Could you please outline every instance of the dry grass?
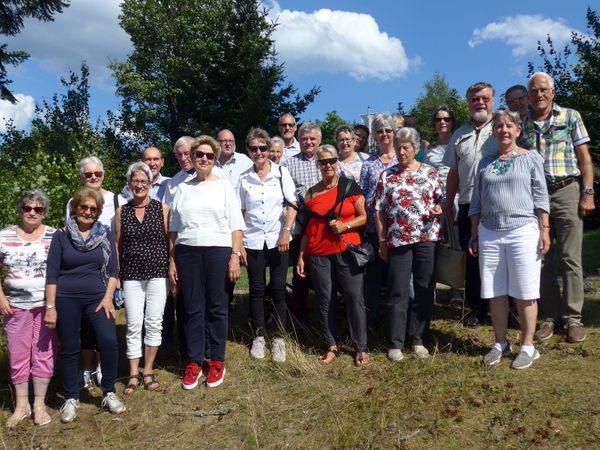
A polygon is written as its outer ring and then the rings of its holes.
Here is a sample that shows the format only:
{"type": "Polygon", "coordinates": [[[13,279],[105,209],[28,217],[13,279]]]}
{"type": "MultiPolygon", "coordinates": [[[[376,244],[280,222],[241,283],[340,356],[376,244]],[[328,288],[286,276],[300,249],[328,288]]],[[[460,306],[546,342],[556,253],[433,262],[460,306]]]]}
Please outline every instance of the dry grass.
{"type": "MultiPolygon", "coordinates": [[[[225,382],[220,388],[183,391],[180,386],[181,372],[173,357],[162,357],[158,372],[161,385],[159,392],[137,391],[127,399],[127,411],[118,418],[98,409],[100,392],[96,388],[83,398],[79,416],[73,424],[59,424],[58,412],[62,399],[53,389],[50,396],[53,423],[39,430],[27,422],[13,432],[1,431],[0,445],[6,448],[248,448],[337,449],[360,448],[600,448],[600,392],[598,388],[600,329],[600,299],[597,288],[595,297],[588,298],[584,315],[588,320],[588,338],[582,345],[565,344],[562,336],[556,336],[539,347],[542,356],[531,369],[523,371],[510,370],[508,359],[492,369],[480,368],[481,356],[494,339],[489,325],[472,331],[459,325],[460,309],[447,305],[437,307],[431,337],[436,346],[431,358],[423,361],[410,354],[400,363],[390,363],[383,355],[380,336],[372,338],[371,366],[355,369],[349,352],[326,368],[317,362],[318,334],[311,329],[301,334],[300,344],[288,339],[288,362],[278,365],[268,361],[250,360],[247,347],[249,340],[246,327],[239,327],[228,343],[225,382]],[[223,416],[181,417],[169,413],[217,412],[224,408],[233,408],[223,416]]],[[[0,425],[11,414],[12,406],[9,390],[3,389],[0,425]]],[[[233,323],[243,324],[247,305],[237,307],[233,323]]],[[[7,368],[4,360],[0,373],[0,389],[7,385],[7,368]]],[[[510,341],[518,343],[518,330],[510,330],[510,341]]],[[[124,360],[121,365],[121,375],[127,375],[124,360]]],[[[124,387],[119,381],[118,392],[124,387]]]]}

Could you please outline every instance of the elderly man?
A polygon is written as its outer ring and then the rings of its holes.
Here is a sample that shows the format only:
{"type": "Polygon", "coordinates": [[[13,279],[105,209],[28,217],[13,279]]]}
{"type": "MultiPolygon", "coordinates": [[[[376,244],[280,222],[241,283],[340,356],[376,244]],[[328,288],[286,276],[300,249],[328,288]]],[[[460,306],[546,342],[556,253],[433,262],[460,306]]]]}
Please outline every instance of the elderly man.
{"type": "Polygon", "coordinates": [[[547,316],[534,337],[539,341],[548,340],[559,326],[565,327],[567,342],[582,342],[586,336],[582,323],[582,309],[584,300],[582,258],[583,217],[594,211],[593,166],[587,144],[590,139],[580,116],[576,110],[561,107],[554,103],[554,81],[547,73],[537,72],[532,75],[528,83],[529,99],[531,109],[523,125],[521,144],[525,147],[537,150],[545,159],[544,167],[550,201],[550,215],[551,239],[556,241],[544,262],[541,279],[541,307],[547,316]],[[564,283],[562,297],[557,280],[559,273],[564,283]]]}
{"type": "Polygon", "coordinates": [[[466,261],[465,298],[471,310],[467,325],[477,327],[487,317],[487,304],[480,296],[480,277],[478,259],[470,255],[467,250],[470,239],[470,223],[468,215],[473,189],[475,174],[480,161],[484,157],[497,154],[498,148],[496,140],[492,137],[492,125],[491,120],[494,108],[494,89],[489,83],[479,82],[468,87],[466,96],[471,120],[454,132],[448,144],[442,163],[450,168],[447,178],[446,193],[446,210],[448,219],[454,217],[454,203],[457,192],[459,192],[458,202],[459,206],[457,221],[459,232],[459,238],[462,249],[467,252],[466,261]]]}
{"type": "Polygon", "coordinates": [[[236,152],[236,145],[235,138],[232,132],[227,129],[223,129],[218,133],[217,138],[220,148],[220,154],[215,166],[222,169],[224,176],[232,185],[236,189],[241,174],[254,165],[251,160],[247,155],[243,153],[236,152]]]}
{"type": "Polygon", "coordinates": [[[280,118],[278,124],[279,131],[284,143],[283,155],[282,162],[301,152],[300,143],[296,140],[295,135],[297,128],[296,121],[293,115],[289,113],[285,113],[280,118]]]}
{"type": "MultiPolygon", "coordinates": [[[[167,185],[170,178],[162,175],[160,171],[164,165],[164,159],[162,154],[158,148],[154,147],[148,147],[143,151],[141,160],[149,166],[153,178],[150,193],[150,197],[159,201],[163,202],[167,189],[167,185]]],[[[129,201],[133,198],[133,194],[127,184],[121,192],[121,196],[129,201]]]]}
{"type": "Polygon", "coordinates": [[[529,111],[529,100],[527,88],[525,86],[518,84],[520,85],[514,85],[508,88],[504,95],[506,103],[510,111],[517,112],[521,118],[522,121],[524,121],[529,111]]]}
{"type": "MultiPolygon", "coordinates": [[[[318,125],[310,122],[304,122],[299,130],[300,146],[301,152],[286,160],[283,165],[288,168],[296,187],[296,195],[298,199],[298,204],[302,205],[304,201],[304,197],[308,189],[319,182],[321,179],[321,174],[316,164],[315,158],[315,154],[321,143],[322,135],[321,131],[318,125]]],[[[308,310],[308,303],[309,277],[303,278],[297,275],[294,269],[292,283],[292,296],[290,306],[290,311],[303,321],[306,321],[308,310]]],[[[300,249],[301,236],[297,236],[290,244],[290,253],[294,266],[298,257],[300,249]]]]}

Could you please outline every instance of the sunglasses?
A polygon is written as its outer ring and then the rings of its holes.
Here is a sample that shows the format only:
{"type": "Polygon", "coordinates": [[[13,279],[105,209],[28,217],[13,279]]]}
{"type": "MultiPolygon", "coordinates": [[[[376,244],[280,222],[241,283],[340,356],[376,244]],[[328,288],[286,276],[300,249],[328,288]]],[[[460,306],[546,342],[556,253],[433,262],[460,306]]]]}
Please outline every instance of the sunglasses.
{"type": "Polygon", "coordinates": [[[248,146],[248,150],[252,153],[255,153],[259,151],[263,152],[267,152],[269,149],[270,148],[266,145],[261,145],[259,146],[248,146]]]}
{"type": "Polygon", "coordinates": [[[22,206],[21,209],[21,211],[25,213],[29,213],[32,211],[33,211],[37,214],[42,214],[45,210],[46,209],[42,207],[22,206]]]}
{"type": "Polygon", "coordinates": [[[296,126],[296,124],[288,123],[281,123],[278,125],[282,128],[292,128],[296,126]]]}
{"type": "Polygon", "coordinates": [[[335,158],[330,158],[318,160],[318,163],[323,167],[329,164],[329,165],[333,165],[337,163],[338,159],[339,158],[333,157],[335,158]]]}
{"type": "Polygon", "coordinates": [[[90,172],[84,172],[85,179],[86,178],[92,178],[94,175],[96,178],[100,178],[103,176],[103,172],[101,171],[92,171],[90,172]]]}
{"type": "Polygon", "coordinates": [[[451,122],[452,119],[449,117],[436,117],[435,120],[437,122],[451,122]]]}
{"type": "Polygon", "coordinates": [[[202,157],[206,157],[207,160],[211,161],[215,159],[215,154],[213,153],[208,153],[201,151],[197,150],[196,152],[195,150],[194,157],[197,159],[201,159],[202,157]]]}
{"type": "Polygon", "coordinates": [[[78,209],[81,213],[85,213],[89,210],[90,214],[96,214],[98,210],[98,208],[94,206],[84,205],[78,205],[78,209]]]}

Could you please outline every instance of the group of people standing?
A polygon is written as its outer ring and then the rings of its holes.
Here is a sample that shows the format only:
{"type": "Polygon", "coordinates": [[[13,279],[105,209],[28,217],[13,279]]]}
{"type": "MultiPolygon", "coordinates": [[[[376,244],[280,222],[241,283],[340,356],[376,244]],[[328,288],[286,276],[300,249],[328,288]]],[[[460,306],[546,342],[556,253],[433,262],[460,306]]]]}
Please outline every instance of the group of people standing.
{"type": "Polygon", "coordinates": [[[428,336],[435,295],[435,245],[443,239],[442,221],[457,222],[461,244],[468,253],[465,298],[472,310],[467,324],[475,327],[486,318],[488,303],[496,341],[482,363],[493,366],[512,352],[506,333],[510,298],[516,303],[522,330],[521,350],[511,367],[528,368],[539,356],[533,341],[548,339],[559,325],[565,325],[569,342],[578,342],[586,338],[582,325],[581,233],[583,216],[593,210],[593,175],[586,143],[590,140],[577,112],[553,104],[553,80],[545,73],[535,73],[528,82],[530,105],[523,114],[494,109],[493,86],[476,82],[466,91],[471,121],[457,129],[453,112],[441,105],[431,116],[439,139],[425,148],[417,130],[388,115],[376,115],[371,128],[377,149],[372,155],[364,152],[369,128],[344,126],[336,130],[336,146],[321,145],[321,129],[307,121],[298,130],[294,116],[285,113],[279,120],[280,138],[272,138],[261,128],[250,129],[244,142],[247,155],[235,151],[235,137],[226,129],[216,136],[180,137],[173,149],[181,170],[171,179],[160,174],[164,161],[159,150],[151,146],[126,170],[127,186],[117,195],[103,189],[104,167],[96,157],[82,159],[78,170],[83,185],[68,202],[64,229],[56,230],[42,223],[49,206],[47,196],[38,190],[24,191],[17,205],[21,223],[0,231],[0,258],[5,274],[0,299],[16,397],[15,411],[6,424],[12,428],[32,414],[37,426],[51,422],[44,401],[58,351],[65,400],[60,415],[62,423],[74,420],[79,408],[79,390],[95,372],[103,391],[102,405],[115,415],[126,410],[116,391],[118,352],[115,320],[122,293],[124,298],[129,376],[122,394],[131,396],[140,386],[153,391],[160,386],[152,368],[163,336],[172,333],[172,316],[176,315],[180,352],[187,362],[182,388],[193,389],[204,379],[208,387],[220,386],[225,376],[225,355],[231,297],[242,266],[247,266],[249,282],[249,317],[253,335],[250,356],[284,363],[288,309],[300,322],[308,319],[310,285],[314,290],[325,347],[319,363],[330,364],[340,355],[340,336],[336,312],[338,291],[343,296],[356,367],[368,365],[367,326],[377,327],[383,314],[389,360],[400,361],[407,343],[420,358],[429,357],[428,336]],[[548,283],[547,319],[535,334],[541,272],[550,274],[550,264],[541,262],[555,237],[564,279],[564,297],[560,298],[555,274],[548,283]],[[365,269],[352,256],[357,247],[371,245],[377,257],[365,269]],[[286,302],[286,280],[290,263],[294,266],[291,299],[286,302]],[[272,321],[267,316],[265,299],[272,301],[272,321]],[[34,389],[33,410],[29,403],[29,381],[34,389]],[[83,357],[83,372],[79,370],[80,352],[83,357]]]}

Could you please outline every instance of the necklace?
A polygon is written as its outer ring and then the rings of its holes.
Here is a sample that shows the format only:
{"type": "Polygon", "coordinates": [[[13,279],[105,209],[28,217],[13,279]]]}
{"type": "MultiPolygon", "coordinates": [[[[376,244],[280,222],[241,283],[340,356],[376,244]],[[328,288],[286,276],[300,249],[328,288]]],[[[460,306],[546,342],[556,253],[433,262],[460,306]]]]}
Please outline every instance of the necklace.
{"type": "Polygon", "coordinates": [[[512,165],[517,155],[516,147],[515,149],[513,149],[509,158],[505,160],[501,160],[499,157],[495,159],[492,165],[492,172],[497,175],[502,175],[506,174],[509,169],[512,165]]]}
{"type": "Polygon", "coordinates": [[[132,205],[132,207],[136,209],[144,208],[150,203],[148,202],[138,205],[132,205]]]}
{"type": "Polygon", "coordinates": [[[330,189],[334,188],[338,183],[339,179],[337,176],[335,182],[330,185],[326,185],[324,181],[322,181],[323,184],[325,188],[329,190],[330,189]]]}

